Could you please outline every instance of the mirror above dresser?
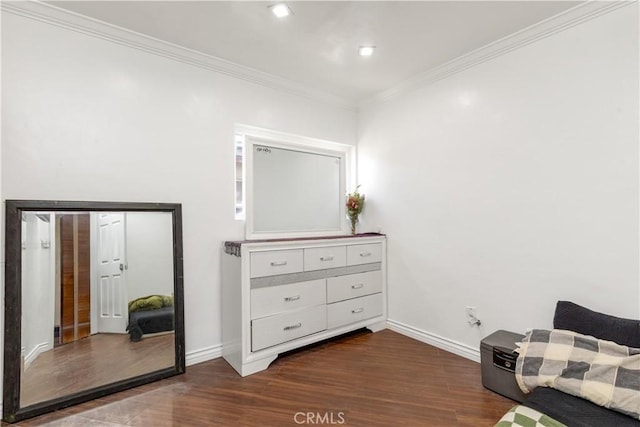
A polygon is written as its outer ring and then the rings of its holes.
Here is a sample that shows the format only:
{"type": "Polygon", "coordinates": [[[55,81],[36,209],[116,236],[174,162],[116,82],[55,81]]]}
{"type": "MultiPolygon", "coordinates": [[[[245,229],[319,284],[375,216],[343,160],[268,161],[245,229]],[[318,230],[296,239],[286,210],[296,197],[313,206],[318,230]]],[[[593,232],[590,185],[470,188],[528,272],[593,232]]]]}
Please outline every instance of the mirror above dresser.
{"type": "Polygon", "coordinates": [[[352,184],[353,173],[354,147],[333,142],[272,131],[259,128],[237,125],[236,132],[244,141],[244,155],[246,191],[246,218],[245,227],[247,239],[262,239],[343,235],[350,231],[346,220],[345,197],[347,186],[352,184]]]}

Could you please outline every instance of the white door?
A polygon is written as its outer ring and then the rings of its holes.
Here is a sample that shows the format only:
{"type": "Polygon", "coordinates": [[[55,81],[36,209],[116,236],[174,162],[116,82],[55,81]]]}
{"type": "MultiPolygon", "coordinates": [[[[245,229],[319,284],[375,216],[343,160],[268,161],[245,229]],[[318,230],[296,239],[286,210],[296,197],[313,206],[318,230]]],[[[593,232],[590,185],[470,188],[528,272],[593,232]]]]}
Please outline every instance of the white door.
{"type": "Polygon", "coordinates": [[[97,291],[98,325],[98,333],[126,333],[126,327],[128,323],[128,313],[126,283],[125,225],[125,213],[98,213],[98,287],[97,291]]]}

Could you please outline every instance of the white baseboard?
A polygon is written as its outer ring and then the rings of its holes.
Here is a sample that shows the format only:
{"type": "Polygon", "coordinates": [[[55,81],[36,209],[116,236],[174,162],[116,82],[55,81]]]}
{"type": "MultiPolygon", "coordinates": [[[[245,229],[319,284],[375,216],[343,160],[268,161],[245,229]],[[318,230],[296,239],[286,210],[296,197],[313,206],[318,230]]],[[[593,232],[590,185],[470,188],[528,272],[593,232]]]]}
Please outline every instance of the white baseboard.
{"type": "Polygon", "coordinates": [[[210,360],[218,358],[222,356],[222,344],[211,346],[206,348],[189,352],[186,354],[185,359],[186,366],[188,366],[204,362],[210,360]]]}
{"type": "Polygon", "coordinates": [[[36,359],[40,354],[53,348],[53,344],[45,342],[38,344],[25,356],[24,361],[24,370],[26,370],[36,359]]]}
{"type": "Polygon", "coordinates": [[[426,331],[421,330],[393,320],[388,319],[387,322],[389,329],[393,331],[441,349],[455,354],[479,363],[480,361],[480,351],[470,346],[440,336],[426,331]]]}

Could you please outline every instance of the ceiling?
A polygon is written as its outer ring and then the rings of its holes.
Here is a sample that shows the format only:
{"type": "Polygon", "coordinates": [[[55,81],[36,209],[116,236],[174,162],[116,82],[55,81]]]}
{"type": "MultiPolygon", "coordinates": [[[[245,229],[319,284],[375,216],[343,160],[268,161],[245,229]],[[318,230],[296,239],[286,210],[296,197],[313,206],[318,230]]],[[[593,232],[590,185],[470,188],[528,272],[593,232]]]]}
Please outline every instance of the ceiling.
{"type": "Polygon", "coordinates": [[[582,3],[575,1],[288,1],[294,15],[281,19],[272,15],[268,7],[272,2],[234,1],[77,1],[52,1],[48,3],[77,13],[297,82],[355,103],[444,63],[582,3]],[[358,57],[358,46],[372,43],[377,49],[372,57],[358,57]]]}

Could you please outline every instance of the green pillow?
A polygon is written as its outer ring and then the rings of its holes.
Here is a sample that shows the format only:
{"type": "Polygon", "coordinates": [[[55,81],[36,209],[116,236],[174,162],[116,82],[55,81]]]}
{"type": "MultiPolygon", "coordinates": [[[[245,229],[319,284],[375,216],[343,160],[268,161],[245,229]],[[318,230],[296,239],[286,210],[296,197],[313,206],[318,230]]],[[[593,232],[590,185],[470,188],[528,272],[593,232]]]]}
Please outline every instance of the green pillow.
{"type": "Polygon", "coordinates": [[[168,297],[158,295],[152,295],[135,299],[129,302],[128,306],[129,312],[153,310],[161,308],[164,306],[164,299],[168,297]]]}

